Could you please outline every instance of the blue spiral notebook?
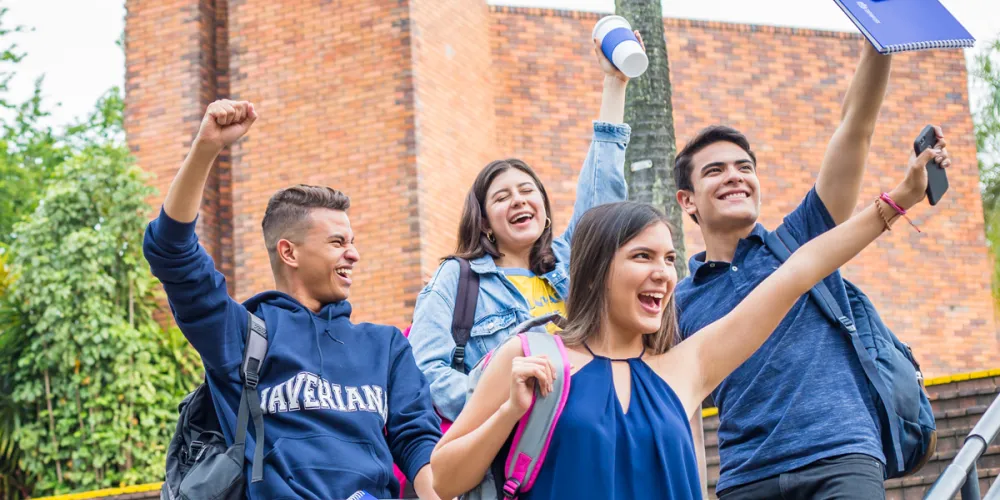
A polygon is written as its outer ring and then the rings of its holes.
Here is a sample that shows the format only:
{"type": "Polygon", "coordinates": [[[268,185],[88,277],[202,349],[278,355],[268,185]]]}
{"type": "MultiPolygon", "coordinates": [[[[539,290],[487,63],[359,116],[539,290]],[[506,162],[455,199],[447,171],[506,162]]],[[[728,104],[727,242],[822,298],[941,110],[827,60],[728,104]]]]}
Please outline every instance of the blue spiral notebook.
{"type": "Polygon", "coordinates": [[[972,36],[938,0],[834,0],[851,20],[879,52],[884,54],[927,49],[972,47],[975,40],[972,36]]]}

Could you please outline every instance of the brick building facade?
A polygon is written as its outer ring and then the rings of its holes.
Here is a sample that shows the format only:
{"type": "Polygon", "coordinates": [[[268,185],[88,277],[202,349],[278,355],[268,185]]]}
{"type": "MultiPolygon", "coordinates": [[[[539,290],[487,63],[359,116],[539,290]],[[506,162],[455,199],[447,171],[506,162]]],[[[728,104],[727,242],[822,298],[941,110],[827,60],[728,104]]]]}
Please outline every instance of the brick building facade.
{"type": "MultiPolygon", "coordinates": [[[[599,107],[600,75],[587,39],[598,14],[489,6],[480,0],[275,1],[245,0],[127,0],[126,126],[131,149],[161,194],[150,203],[158,207],[194,136],[205,105],[219,97],[253,100],[261,117],[250,134],[221,158],[210,179],[198,232],[240,300],[273,286],[259,225],[267,199],[278,188],[300,182],[334,186],[352,196],[351,217],[362,257],[352,297],[356,319],[406,325],[422,280],[453,247],[462,201],[477,171],[491,159],[516,156],[536,167],[552,198],[556,229],[568,221],[576,178],[599,107]]],[[[900,225],[848,266],[845,273],[864,287],[894,330],[914,347],[929,376],[1000,367],[1000,352],[990,293],[990,263],[985,244],[964,56],[958,50],[898,55],[869,160],[862,204],[898,180],[914,135],[928,122],[945,126],[955,165],[949,172],[951,191],[930,219],[924,207],[914,212],[923,235],[900,225]]],[[[764,197],[763,223],[771,227],[799,201],[814,181],[824,147],[839,119],[839,107],[863,42],[852,34],[734,24],[665,19],[679,146],[705,125],[725,122],[746,132],[758,153],[764,197]]],[[[695,225],[685,224],[689,252],[703,248],[695,225]]]]}

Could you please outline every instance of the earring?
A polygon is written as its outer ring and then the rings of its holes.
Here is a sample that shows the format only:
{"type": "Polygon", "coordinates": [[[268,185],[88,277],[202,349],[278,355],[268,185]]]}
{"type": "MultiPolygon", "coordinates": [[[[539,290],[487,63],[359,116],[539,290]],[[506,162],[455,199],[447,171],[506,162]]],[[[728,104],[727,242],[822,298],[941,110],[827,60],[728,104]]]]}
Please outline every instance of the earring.
{"type": "Polygon", "coordinates": [[[548,217],[546,217],[544,228],[545,229],[546,229],[550,228],[551,224],[551,219],[548,217]]]}
{"type": "Polygon", "coordinates": [[[488,240],[492,243],[496,243],[496,241],[492,231],[487,231],[486,235],[488,240]]]}

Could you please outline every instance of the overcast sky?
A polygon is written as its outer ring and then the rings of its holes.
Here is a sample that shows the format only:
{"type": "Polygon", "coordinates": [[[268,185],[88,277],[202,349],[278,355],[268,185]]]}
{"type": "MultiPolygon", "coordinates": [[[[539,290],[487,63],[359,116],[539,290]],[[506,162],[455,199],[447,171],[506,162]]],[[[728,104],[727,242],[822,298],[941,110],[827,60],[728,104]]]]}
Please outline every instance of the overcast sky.
{"type": "MultiPolygon", "coordinates": [[[[45,74],[43,91],[55,124],[66,124],[90,111],[97,98],[111,87],[124,85],[124,54],[116,44],[124,30],[124,0],[0,0],[0,4],[10,7],[3,26],[25,25],[34,29],[15,36],[20,49],[28,54],[19,66],[18,75],[11,84],[15,99],[27,97],[33,87],[33,80],[45,74]]],[[[674,17],[849,31],[857,30],[831,0],[663,0],[664,15],[674,17]]],[[[1000,0],[940,0],[982,44],[1000,36],[1000,0]]],[[[540,7],[608,12],[614,11],[614,0],[491,0],[490,4],[540,7]]]]}

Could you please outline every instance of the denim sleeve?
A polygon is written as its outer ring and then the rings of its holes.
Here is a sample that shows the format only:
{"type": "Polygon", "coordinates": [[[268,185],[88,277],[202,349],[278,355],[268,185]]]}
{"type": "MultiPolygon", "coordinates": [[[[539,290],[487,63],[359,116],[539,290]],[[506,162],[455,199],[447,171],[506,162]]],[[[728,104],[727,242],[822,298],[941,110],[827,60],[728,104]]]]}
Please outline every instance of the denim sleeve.
{"type": "Polygon", "coordinates": [[[451,324],[454,313],[454,299],[457,292],[459,265],[455,260],[449,260],[442,264],[431,281],[419,295],[416,302],[409,340],[417,366],[430,383],[430,391],[434,404],[441,415],[451,421],[455,420],[466,402],[468,376],[451,368],[452,355],[456,346],[451,333],[451,324]]]}
{"type": "Polygon", "coordinates": [[[553,242],[553,249],[558,260],[566,263],[569,259],[572,237],[577,223],[586,211],[598,205],[627,200],[627,190],[624,175],[625,152],[630,136],[630,127],[626,124],[617,124],[595,121],[593,138],[586,158],[579,176],[576,192],[576,198],[571,219],[564,233],[553,242]]]}
{"type": "Polygon", "coordinates": [[[785,217],[784,224],[799,243],[801,245],[833,228],[837,225],[813,186],[798,207],[785,217]]]}
{"type": "Polygon", "coordinates": [[[162,283],[175,320],[184,335],[200,354],[207,369],[220,373],[225,373],[242,362],[242,334],[247,326],[246,309],[229,296],[224,275],[216,270],[213,260],[199,243],[195,231],[195,222],[183,223],[172,220],[162,209],[159,217],[150,223],[144,236],[143,251],[153,273],[162,283]]]}
{"type": "Polygon", "coordinates": [[[427,381],[417,368],[409,344],[399,331],[394,329],[392,344],[392,365],[390,370],[388,402],[389,412],[386,423],[387,440],[395,463],[399,466],[409,480],[413,481],[421,468],[429,463],[431,454],[441,436],[440,419],[435,412],[432,404],[427,381]]]}

